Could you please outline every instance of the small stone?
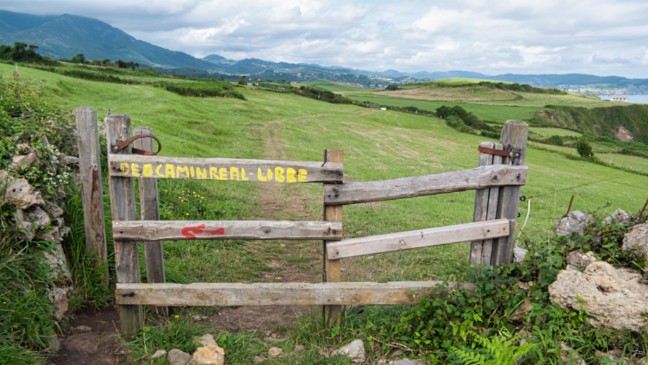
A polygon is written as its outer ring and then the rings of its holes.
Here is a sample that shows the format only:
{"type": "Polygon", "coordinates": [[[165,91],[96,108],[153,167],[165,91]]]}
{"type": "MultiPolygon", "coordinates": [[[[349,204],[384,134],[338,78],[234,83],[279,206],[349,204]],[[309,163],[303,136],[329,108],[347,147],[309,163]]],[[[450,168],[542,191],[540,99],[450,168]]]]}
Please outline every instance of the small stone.
{"type": "Polygon", "coordinates": [[[519,263],[523,262],[528,252],[529,251],[525,249],[520,247],[515,246],[517,247],[514,247],[514,262],[519,263]]]}
{"type": "Polygon", "coordinates": [[[565,217],[560,220],[557,225],[555,231],[557,236],[564,236],[569,237],[576,232],[579,236],[583,236],[585,227],[589,221],[589,217],[584,213],[580,211],[572,211],[565,217]]]}
{"type": "Polygon", "coordinates": [[[195,351],[189,365],[224,365],[225,354],[224,349],[216,344],[209,344],[208,346],[200,347],[195,351]]]}
{"type": "Polygon", "coordinates": [[[167,359],[170,365],[187,365],[192,358],[192,356],[178,349],[173,349],[169,351],[167,355],[167,359]]]}
{"type": "Polygon", "coordinates": [[[85,325],[80,325],[72,328],[72,332],[77,333],[83,333],[92,332],[93,329],[89,326],[85,325]]]}
{"type": "Polygon", "coordinates": [[[270,347],[268,351],[268,357],[271,358],[275,358],[280,356],[283,354],[283,350],[281,348],[275,347],[270,347]]]}
{"type": "Polygon", "coordinates": [[[0,190],[4,190],[4,194],[0,195],[0,205],[9,204],[15,205],[18,209],[27,209],[32,206],[37,205],[43,206],[45,203],[40,193],[33,188],[26,179],[22,178],[15,179],[6,172],[3,169],[0,173],[0,190]]]}
{"type": "Polygon", "coordinates": [[[196,315],[192,316],[192,318],[194,321],[204,321],[208,320],[208,317],[203,315],[196,315]]]}
{"type": "Polygon", "coordinates": [[[521,321],[526,318],[529,313],[533,310],[533,307],[530,299],[526,298],[520,305],[511,315],[511,320],[516,321],[521,321]]]}
{"type": "Polygon", "coordinates": [[[217,345],[216,341],[215,340],[211,334],[205,334],[205,335],[198,337],[194,339],[194,343],[203,346],[203,347],[211,345],[217,345]]]}
{"type": "Polygon", "coordinates": [[[648,259],[648,223],[645,223],[634,226],[629,232],[625,234],[622,248],[624,252],[635,252],[641,255],[643,255],[644,259],[648,259]]]}
{"type": "Polygon", "coordinates": [[[393,362],[393,365],[422,365],[424,364],[416,360],[408,359],[401,359],[393,362]]]}
{"type": "Polygon", "coordinates": [[[167,355],[167,352],[163,349],[158,349],[151,357],[152,360],[156,359],[161,358],[167,355]]]}
{"type": "Polygon", "coordinates": [[[48,348],[48,352],[49,351],[53,353],[57,353],[60,350],[62,342],[57,336],[52,336],[47,339],[48,348]]]}
{"type": "Polygon", "coordinates": [[[347,345],[340,348],[334,351],[331,355],[343,355],[349,357],[353,363],[364,363],[366,358],[364,344],[362,340],[356,339],[347,345]]]}
{"type": "Polygon", "coordinates": [[[602,223],[605,225],[610,225],[616,222],[624,224],[632,221],[632,216],[623,210],[619,208],[619,209],[615,210],[610,216],[605,218],[602,223]]]}
{"type": "Polygon", "coordinates": [[[570,253],[566,259],[567,264],[572,265],[578,269],[583,270],[590,264],[598,260],[596,258],[593,252],[590,251],[586,253],[579,249],[570,253]]]}
{"type": "Polygon", "coordinates": [[[63,342],[63,346],[70,352],[75,353],[96,354],[98,351],[99,337],[94,333],[84,333],[70,336],[63,342]]]}
{"type": "Polygon", "coordinates": [[[300,344],[299,344],[294,347],[293,351],[297,353],[305,351],[305,346],[300,344]]]}
{"type": "Polygon", "coordinates": [[[8,167],[10,170],[17,171],[25,171],[29,169],[34,163],[37,159],[35,152],[31,152],[26,155],[13,155],[11,162],[8,167]]]}
{"type": "Polygon", "coordinates": [[[253,358],[253,363],[256,364],[260,363],[266,360],[266,358],[264,356],[258,355],[253,358]]]}

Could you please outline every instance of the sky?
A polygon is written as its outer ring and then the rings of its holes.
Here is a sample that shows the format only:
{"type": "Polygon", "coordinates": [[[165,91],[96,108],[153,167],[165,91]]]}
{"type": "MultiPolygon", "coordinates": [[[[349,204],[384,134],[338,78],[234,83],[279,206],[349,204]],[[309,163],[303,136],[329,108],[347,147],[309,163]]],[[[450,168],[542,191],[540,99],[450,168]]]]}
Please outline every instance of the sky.
{"type": "Polygon", "coordinates": [[[648,78],[648,0],[439,0],[345,0],[58,0],[0,0],[0,9],[41,15],[72,14],[96,18],[117,27],[137,38],[168,49],[185,52],[200,58],[214,53],[230,59],[258,58],[276,62],[309,63],[374,71],[394,70],[410,72],[463,70],[493,75],[508,73],[526,74],[549,73],[585,73],[603,76],[614,75],[632,78],[648,78]]]}

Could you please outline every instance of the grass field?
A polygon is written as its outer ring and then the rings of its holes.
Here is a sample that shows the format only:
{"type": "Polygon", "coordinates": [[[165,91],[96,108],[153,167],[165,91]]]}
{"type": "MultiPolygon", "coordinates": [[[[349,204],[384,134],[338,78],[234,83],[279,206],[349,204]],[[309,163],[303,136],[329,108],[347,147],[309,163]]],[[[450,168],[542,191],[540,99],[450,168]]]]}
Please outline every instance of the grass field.
{"type": "MultiPolygon", "coordinates": [[[[150,125],[163,142],[163,155],[193,157],[266,158],[268,148],[281,150],[283,159],[321,161],[323,149],[342,149],[345,153],[345,175],[356,182],[436,173],[475,167],[477,159],[476,147],[483,138],[456,132],[439,119],[395,112],[368,109],[347,105],[332,105],[290,94],[282,94],[240,87],[248,100],[184,97],[148,85],[124,85],[80,80],[22,67],[19,71],[24,79],[40,84],[53,99],[70,109],[80,106],[93,106],[101,117],[109,112],[129,114],[135,125],[150,125]],[[272,134],[274,146],[266,147],[272,134]]],[[[574,209],[604,213],[609,209],[620,207],[631,212],[638,210],[645,199],[648,178],[580,161],[569,160],[562,155],[530,147],[527,160],[530,170],[528,183],[521,191],[528,196],[537,196],[525,234],[548,236],[555,220],[563,214],[572,194],[577,196],[574,209]]],[[[473,193],[462,193],[450,195],[354,206],[345,209],[345,231],[348,236],[384,233],[471,221],[473,193]]],[[[214,189],[233,207],[222,212],[236,212],[237,216],[223,215],[223,219],[245,219],[259,210],[259,188],[250,184],[206,184],[203,189],[214,189]]],[[[311,219],[319,219],[318,186],[301,188],[315,197],[307,201],[311,219]]],[[[503,116],[513,107],[480,106],[494,114],[502,114],[500,120],[515,118],[503,116]]],[[[458,251],[456,257],[465,259],[465,246],[449,246],[439,250],[458,251]]],[[[0,65],[2,76],[7,78],[14,70],[14,66],[0,65]]],[[[389,98],[407,103],[412,100],[389,98]]],[[[562,152],[566,149],[555,147],[562,152]]]]}
{"type": "MultiPolygon", "coordinates": [[[[247,99],[185,97],[148,84],[129,85],[82,80],[19,66],[20,78],[41,88],[50,100],[70,110],[82,106],[94,106],[100,119],[109,113],[130,115],[134,126],[150,126],[163,143],[162,156],[239,158],[322,161],[323,149],[343,149],[345,178],[351,181],[369,181],[438,173],[477,167],[477,147],[484,137],[456,132],[440,119],[405,113],[326,103],[292,94],[276,93],[248,86],[237,88],[247,99]]],[[[529,219],[521,237],[540,245],[549,240],[555,222],[566,212],[571,196],[575,197],[572,209],[604,216],[619,208],[633,213],[639,210],[647,198],[648,177],[566,157],[565,154],[577,155],[574,149],[543,145],[533,142],[527,150],[528,182],[521,190],[528,200],[520,203],[520,222],[529,219]]],[[[236,241],[197,241],[165,242],[165,264],[169,281],[184,282],[289,281],[321,281],[321,242],[236,241]]],[[[162,219],[265,219],[322,220],[322,187],[317,183],[296,186],[208,181],[161,180],[159,184],[162,219]]],[[[356,237],[470,222],[473,216],[474,191],[394,201],[353,205],[343,208],[344,237],[356,237]]],[[[407,251],[343,261],[343,280],[421,280],[444,277],[447,269],[466,266],[468,262],[468,243],[412,251],[407,251]]],[[[523,102],[455,103],[487,120],[528,119],[544,102],[571,103],[573,96],[551,96],[523,102]]],[[[405,106],[412,105],[428,110],[448,103],[426,100],[413,100],[357,91],[352,88],[337,86],[345,95],[361,100],[371,96],[377,104],[405,106]]],[[[640,170],[648,168],[647,159],[615,155],[601,155],[640,170]]],[[[10,78],[16,67],[0,64],[0,77],[10,78]]],[[[535,129],[534,133],[571,136],[568,131],[535,129]]]]}

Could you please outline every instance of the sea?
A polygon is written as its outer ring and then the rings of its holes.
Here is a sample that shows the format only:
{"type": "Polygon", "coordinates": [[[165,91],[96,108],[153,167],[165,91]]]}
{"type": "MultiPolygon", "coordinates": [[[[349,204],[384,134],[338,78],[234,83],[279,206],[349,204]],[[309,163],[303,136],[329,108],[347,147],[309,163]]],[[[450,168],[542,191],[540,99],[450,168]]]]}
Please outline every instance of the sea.
{"type": "Polygon", "coordinates": [[[603,100],[609,100],[614,97],[615,98],[627,98],[630,103],[647,104],[648,104],[648,95],[642,95],[638,94],[640,95],[596,95],[598,96],[603,100]]]}

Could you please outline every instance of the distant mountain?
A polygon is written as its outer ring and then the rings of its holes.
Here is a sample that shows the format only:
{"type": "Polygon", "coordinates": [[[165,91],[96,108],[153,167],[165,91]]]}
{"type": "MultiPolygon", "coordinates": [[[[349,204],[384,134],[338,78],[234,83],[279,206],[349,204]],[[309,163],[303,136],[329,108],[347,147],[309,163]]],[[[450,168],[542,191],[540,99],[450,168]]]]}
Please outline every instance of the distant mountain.
{"type": "Polygon", "coordinates": [[[51,58],[62,59],[69,59],[79,53],[83,53],[87,59],[94,60],[109,59],[115,61],[119,59],[162,68],[189,68],[207,69],[212,65],[208,62],[197,59],[185,53],[172,51],[138,40],[122,31],[96,19],[66,14],[53,16],[40,16],[16,13],[0,10],[0,44],[12,44],[16,42],[38,45],[38,53],[51,58]]]}
{"type": "Polygon", "coordinates": [[[136,39],[119,29],[96,19],[67,14],[47,16],[24,14],[0,10],[0,44],[11,44],[21,42],[38,46],[37,53],[56,59],[68,59],[81,52],[88,60],[100,60],[104,59],[130,61],[156,68],[166,72],[201,77],[227,77],[245,75],[250,79],[266,79],[292,81],[326,80],[370,87],[385,87],[389,84],[452,78],[466,78],[513,82],[542,87],[569,89],[581,91],[598,92],[607,91],[648,94],[648,79],[630,79],[614,76],[604,77],[582,74],[552,75],[519,75],[515,74],[489,75],[466,71],[428,72],[401,72],[393,69],[381,72],[322,66],[313,64],[298,64],[282,62],[273,62],[252,58],[240,60],[232,60],[213,54],[200,60],[182,52],[173,51],[136,39]]]}

